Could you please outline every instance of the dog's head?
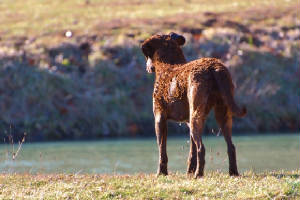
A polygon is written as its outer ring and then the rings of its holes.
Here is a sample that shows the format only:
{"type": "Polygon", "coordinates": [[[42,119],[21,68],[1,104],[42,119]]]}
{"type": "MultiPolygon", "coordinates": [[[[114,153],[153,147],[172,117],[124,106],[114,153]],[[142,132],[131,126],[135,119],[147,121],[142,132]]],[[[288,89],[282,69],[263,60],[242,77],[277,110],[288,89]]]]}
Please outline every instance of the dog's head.
{"type": "Polygon", "coordinates": [[[183,59],[185,62],[185,59],[182,52],[180,47],[185,44],[185,38],[182,36],[178,34],[171,32],[170,34],[166,35],[154,35],[147,39],[143,42],[141,47],[142,51],[145,56],[147,61],[146,65],[146,69],[148,73],[152,73],[155,71],[155,67],[153,63],[153,61],[157,60],[161,62],[169,63],[170,64],[174,64],[183,62],[183,59]]]}

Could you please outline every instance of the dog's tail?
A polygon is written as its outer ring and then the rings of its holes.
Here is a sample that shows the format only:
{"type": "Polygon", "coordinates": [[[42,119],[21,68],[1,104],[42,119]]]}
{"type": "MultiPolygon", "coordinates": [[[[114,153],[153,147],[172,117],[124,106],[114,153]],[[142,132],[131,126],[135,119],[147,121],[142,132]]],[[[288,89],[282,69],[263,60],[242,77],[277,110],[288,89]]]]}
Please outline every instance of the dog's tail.
{"type": "Polygon", "coordinates": [[[231,76],[228,70],[225,66],[221,66],[216,69],[215,69],[213,73],[222,97],[222,98],[226,104],[227,105],[228,105],[234,115],[238,117],[243,117],[246,115],[247,111],[246,107],[244,105],[241,109],[235,102],[234,97],[234,85],[233,85],[231,76]]]}

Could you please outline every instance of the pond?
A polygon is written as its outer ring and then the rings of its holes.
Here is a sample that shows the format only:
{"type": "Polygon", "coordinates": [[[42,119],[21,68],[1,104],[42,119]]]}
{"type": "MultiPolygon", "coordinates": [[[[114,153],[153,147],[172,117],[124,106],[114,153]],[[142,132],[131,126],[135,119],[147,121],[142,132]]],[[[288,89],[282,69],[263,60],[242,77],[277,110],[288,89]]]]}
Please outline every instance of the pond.
{"type": "MultiPolygon", "coordinates": [[[[12,158],[12,153],[13,149],[12,145],[4,144],[0,144],[0,173],[8,172],[29,173],[94,173],[117,174],[155,173],[158,159],[158,151],[155,138],[147,138],[145,139],[122,139],[95,141],[75,142],[59,142],[37,143],[24,143],[14,161],[12,158]]],[[[265,135],[253,135],[249,134],[246,136],[234,136],[233,141],[236,146],[238,167],[240,172],[251,170],[258,172],[269,170],[279,170],[284,169],[288,170],[299,169],[300,163],[300,142],[299,134],[265,135]]],[[[206,163],[205,170],[214,170],[227,171],[228,167],[228,162],[226,146],[225,142],[222,136],[204,136],[203,140],[206,148],[206,163]]],[[[189,139],[186,137],[169,137],[168,142],[169,172],[185,172],[186,168],[186,164],[189,148],[189,139]]],[[[14,145],[14,151],[15,153],[19,145],[14,145]]]]}

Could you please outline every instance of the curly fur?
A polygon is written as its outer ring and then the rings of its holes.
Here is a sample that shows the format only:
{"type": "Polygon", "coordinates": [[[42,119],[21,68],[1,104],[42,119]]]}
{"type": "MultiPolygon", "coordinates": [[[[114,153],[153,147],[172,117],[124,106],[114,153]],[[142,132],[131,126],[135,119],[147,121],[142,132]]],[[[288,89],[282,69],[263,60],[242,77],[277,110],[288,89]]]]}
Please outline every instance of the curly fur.
{"type": "Polygon", "coordinates": [[[191,144],[187,172],[196,176],[194,177],[199,177],[203,175],[205,160],[205,150],[201,135],[205,120],[210,110],[214,109],[216,119],[221,129],[228,147],[229,165],[229,171],[230,175],[238,175],[235,148],[231,140],[232,116],[243,117],[246,113],[246,108],[237,106],[234,100],[234,88],[231,76],[228,70],[219,59],[211,58],[202,58],[187,63],[182,51],[181,47],[185,42],[185,38],[175,33],[171,33],[167,35],[154,35],[143,42],[142,46],[142,50],[147,60],[147,69],[148,73],[155,72],[155,81],[153,95],[153,111],[155,119],[155,126],[160,155],[159,160],[158,174],[168,174],[167,165],[168,160],[166,151],[167,125],[167,120],[172,120],[181,122],[185,122],[189,125],[190,129],[191,144]]]}

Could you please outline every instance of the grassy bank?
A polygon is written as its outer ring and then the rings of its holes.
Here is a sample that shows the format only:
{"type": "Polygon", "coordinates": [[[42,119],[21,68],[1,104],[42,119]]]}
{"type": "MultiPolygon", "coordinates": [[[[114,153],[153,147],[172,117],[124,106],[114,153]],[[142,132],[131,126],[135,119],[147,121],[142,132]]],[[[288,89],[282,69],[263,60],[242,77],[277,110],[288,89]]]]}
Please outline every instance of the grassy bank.
{"type": "MultiPolygon", "coordinates": [[[[154,130],[151,98],[154,76],[145,73],[145,59],[140,49],[140,42],[154,33],[167,33],[172,31],[185,35],[187,43],[182,47],[188,61],[204,57],[215,57],[221,59],[229,69],[236,84],[235,96],[238,103],[247,105],[249,113],[244,119],[236,119],[233,128],[234,132],[294,132],[300,129],[299,53],[300,25],[298,10],[299,2],[295,0],[257,1],[238,1],[234,2],[226,0],[210,1],[197,0],[189,1],[143,1],[129,0],[125,2],[117,0],[111,1],[82,0],[74,1],[44,1],[30,0],[25,2],[20,0],[12,1],[4,0],[0,5],[0,121],[1,137],[12,137],[16,141],[21,140],[25,131],[27,141],[37,141],[71,139],[91,139],[106,136],[118,136],[153,135],[154,130]]],[[[204,129],[206,133],[218,128],[211,114],[204,129]]],[[[177,134],[186,131],[185,127],[179,128],[173,124],[169,131],[177,134]]]]}
{"type": "Polygon", "coordinates": [[[207,172],[203,178],[196,180],[187,177],[183,174],[172,174],[166,177],[160,177],[156,178],[154,174],[122,175],[87,175],[75,174],[71,175],[59,174],[55,175],[3,174],[0,175],[0,198],[3,199],[300,199],[300,179],[299,181],[300,170],[286,172],[288,171],[269,172],[260,174],[256,174],[252,172],[247,172],[238,177],[230,177],[226,174],[218,172],[207,172]]]}
{"type": "MultiPolygon", "coordinates": [[[[223,12],[242,11],[270,6],[280,10],[297,3],[295,0],[291,1],[279,0],[270,0],[262,1],[258,0],[246,1],[238,1],[234,2],[226,0],[202,1],[204,0],[189,0],[185,1],[175,0],[169,0],[165,1],[161,0],[148,0],[144,1],[132,0],[125,1],[115,0],[109,1],[89,0],[63,1],[49,1],[29,0],[25,2],[21,0],[10,1],[6,0],[0,2],[0,36],[5,39],[13,37],[25,36],[34,37],[38,40],[49,45],[49,41],[53,42],[62,41],[64,37],[61,37],[66,30],[71,30],[78,35],[85,34],[99,34],[99,32],[113,33],[120,32],[130,32],[141,28],[141,24],[145,29],[145,22],[152,26],[157,23],[152,23],[148,20],[158,19],[164,21],[164,17],[171,17],[180,15],[185,13],[194,14],[205,12],[214,12],[219,13],[223,12]]],[[[147,26],[148,31],[152,29],[147,26]]]]}

